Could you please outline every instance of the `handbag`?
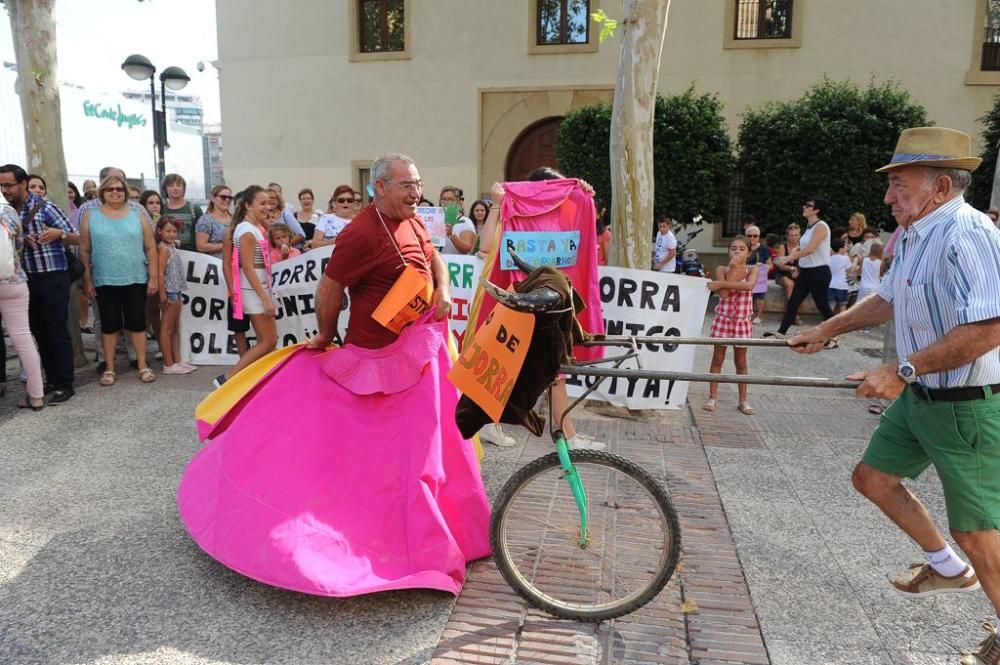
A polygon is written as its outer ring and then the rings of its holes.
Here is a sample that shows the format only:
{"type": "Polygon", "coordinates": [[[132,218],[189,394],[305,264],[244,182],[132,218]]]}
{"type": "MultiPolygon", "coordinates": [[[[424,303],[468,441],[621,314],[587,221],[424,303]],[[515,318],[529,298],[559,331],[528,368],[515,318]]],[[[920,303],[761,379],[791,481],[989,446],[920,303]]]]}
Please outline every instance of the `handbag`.
{"type": "Polygon", "coordinates": [[[64,248],[66,255],[70,283],[75,282],[83,277],[85,272],[84,266],[78,255],[67,248],[64,248]]]}

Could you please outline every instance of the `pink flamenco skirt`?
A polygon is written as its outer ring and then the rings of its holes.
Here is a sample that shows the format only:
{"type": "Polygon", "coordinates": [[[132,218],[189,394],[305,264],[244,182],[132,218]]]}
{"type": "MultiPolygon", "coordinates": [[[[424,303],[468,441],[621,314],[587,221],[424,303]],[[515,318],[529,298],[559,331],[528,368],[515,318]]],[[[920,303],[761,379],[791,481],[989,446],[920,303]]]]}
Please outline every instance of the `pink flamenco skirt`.
{"type": "Polygon", "coordinates": [[[237,375],[199,405],[199,434],[207,442],[186,467],[177,493],[180,517],[193,539],[205,552],[229,568],[268,585],[321,596],[349,596],[396,589],[429,588],[459,594],[468,562],[489,555],[489,509],[472,442],[462,438],[453,419],[459,395],[445,377],[451,365],[446,323],[418,323],[405,330],[394,344],[375,351],[352,346],[321,352],[298,347],[277,351],[237,375]]]}

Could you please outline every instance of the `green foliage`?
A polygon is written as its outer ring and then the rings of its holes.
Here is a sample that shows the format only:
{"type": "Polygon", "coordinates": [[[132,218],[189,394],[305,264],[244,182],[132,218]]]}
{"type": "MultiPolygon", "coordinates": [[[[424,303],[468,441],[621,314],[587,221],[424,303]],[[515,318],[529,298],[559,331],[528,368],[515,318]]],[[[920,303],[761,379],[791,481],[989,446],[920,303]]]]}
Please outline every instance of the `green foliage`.
{"type": "Polygon", "coordinates": [[[592,20],[602,26],[599,36],[599,43],[603,43],[608,38],[613,36],[618,25],[618,21],[609,17],[601,8],[591,14],[592,20]]]}
{"type": "Polygon", "coordinates": [[[864,90],[849,82],[837,82],[824,78],[799,99],[788,102],[772,103],[744,114],[738,140],[739,152],[737,166],[742,175],[740,190],[744,213],[752,214],[766,231],[780,232],[789,222],[801,222],[801,204],[805,198],[816,195],[828,197],[832,208],[822,216],[832,226],[845,225],[853,211],[863,212],[869,221],[889,230],[896,226],[883,202],[886,177],[873,172],[888,162],[900,133],[904,128],[929,125],[924,107],[912,101],[908,92],[891,81],[880,84],[870,83],[864,90]]]}
{"type": "Polygon", "coordinates": [[[983,147],[980,157],[984,160],[977,170],[972,174],[971,193],[970,203],[979,210],[988,210],[990,202],[994,175],[997,162],[997,151],[1000,144],[1000,95],[998,95],[990,112],[978,119],[985,126],[981,135],[983,147]]]}
{"type": "MultiPolygon", "coordinates": [[[[668,212],[685,223],[700,214],[708,221],[720,221],[724,212],[733,162],[732,149],[722,111],[722,105],[716,95],[697,95],[691,87],[684,94],[657,98],[654,117],[654,176],[655,194],[654,209],[659,212],[668,212]]],[[[586,180],[594,186],[598,198],[610,207],[611,195],[610,146],[611,107],[604,105],[593,105],[571,112],[565,116],[560,126],[557,142],[560,170],[568,175],[586,180]]]]}

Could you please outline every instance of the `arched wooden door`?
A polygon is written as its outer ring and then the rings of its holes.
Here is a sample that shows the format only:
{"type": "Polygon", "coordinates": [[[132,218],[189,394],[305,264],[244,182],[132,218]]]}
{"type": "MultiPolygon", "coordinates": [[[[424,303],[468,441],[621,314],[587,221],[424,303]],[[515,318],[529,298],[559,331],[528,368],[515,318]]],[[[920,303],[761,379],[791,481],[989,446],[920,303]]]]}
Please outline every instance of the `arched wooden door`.
{"type": "Polygon", "coordinates": [[[539,167],[546,166],[557,168],[557,154],[556,139],[562,117],[549,117],[534,123],[524,130],[512,144],[507,157],[505,172],[506,180],[511,181],[525,180],[530,172],[539,167]]]}

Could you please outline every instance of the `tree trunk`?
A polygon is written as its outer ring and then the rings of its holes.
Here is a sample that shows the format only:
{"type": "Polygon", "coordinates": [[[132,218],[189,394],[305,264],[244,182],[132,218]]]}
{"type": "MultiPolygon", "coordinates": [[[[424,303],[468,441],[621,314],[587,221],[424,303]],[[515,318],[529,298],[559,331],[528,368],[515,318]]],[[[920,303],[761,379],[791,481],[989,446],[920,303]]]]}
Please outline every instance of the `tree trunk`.
{"type": "Polygon", "coordinates": [[[8,10],[17,64],[17,78],[16,89],[20,98],[24,127],[27,162],[24,166],[28,172],[41,174],[49,185],[48,197],[63,209],[68,209],[67,187],[67,173],[62,145],[60,105],[57,72],[56,41],[56,27],[52,16],[55,0],[6,0],[4,4],[8,10]]]}
{"type": "MultiPolygon", "coordinates": [[[[989,207],[992,208],[1000,209],[1000,157],[997,158],[993,177],[993,181],[989,207]]],[[[994,148],[1000,151],[1000,143],[994,148]]]]}
{"type": "Polygon", "coordinates": [[[653,124],[657,84],[670,0],[624,0],[624,14],[622,40],[613,105],[610,148],[610,161],[612,180],[614,253],[616,266],[648,269],[651,264],[654,189],[653,166],[653,124]]]}
{"type": "MultiPolygon", "coordinates": [[[[60,102],[57,72],[56,27],[52,16],[55,0],[5,0],[4,5],[8,11],[17,67],[16,89],[19,95],[23,120],[27,163],[23,165],[27,172],[41,174],[48,185],[48,198],[64,210],[68,210],[67,183],[68,179],[62,143],[60,102]]],[[[73,346],[76,366],[86,364],[76,311],[75,298],[70,297],[68,326],[73,346]]]]}

